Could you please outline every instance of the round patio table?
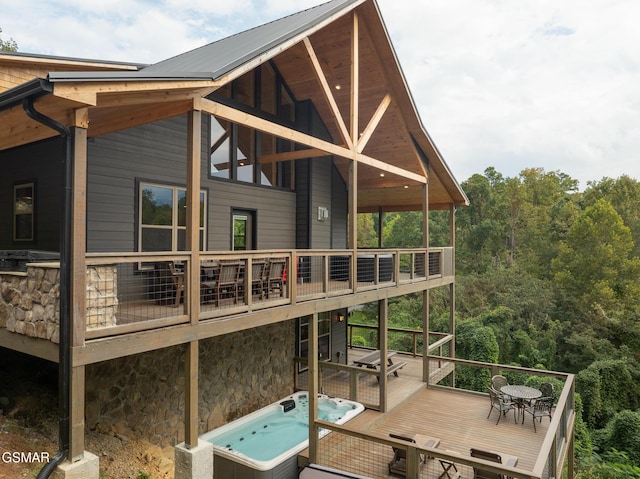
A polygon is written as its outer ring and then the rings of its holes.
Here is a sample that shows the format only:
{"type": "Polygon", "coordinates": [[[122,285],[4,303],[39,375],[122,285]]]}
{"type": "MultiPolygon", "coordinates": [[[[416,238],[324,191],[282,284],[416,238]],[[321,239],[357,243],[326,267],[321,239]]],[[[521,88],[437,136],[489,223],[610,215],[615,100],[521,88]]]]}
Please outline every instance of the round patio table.
{"type": "Polygon", "coordinates": [[[516,399],[529,400],[538,398],[542,396],[542,392],[538,389],[522,385],[508,385],[501,387],[500,391],[504,394],[510,396],[516,399]]]}
{"type": "Polygon", "coordinates": [[[522,421],[524,424],[524,410],[527,404],[532,400],[542,396],[542,392],[538,389],[522,385],[508,385],[500,387],[500,390],[503,394],[507,395],[515,399],[516,406],[518,407],[518,413],[522,415],[522,421]]]}

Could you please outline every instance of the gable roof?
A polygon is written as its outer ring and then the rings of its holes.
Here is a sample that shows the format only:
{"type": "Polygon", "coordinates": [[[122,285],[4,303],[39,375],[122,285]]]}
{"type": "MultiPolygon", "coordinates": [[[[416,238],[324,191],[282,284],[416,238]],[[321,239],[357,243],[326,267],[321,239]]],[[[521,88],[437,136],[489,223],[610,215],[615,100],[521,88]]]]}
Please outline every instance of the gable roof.
{"type": "MultiPolygon", "coordinates": [[[[147,122],[182,114],[192,107],[192,100],[204,97],[221,86],[268,61],[273,61],[297,100],[311,100],[338,147],[350,122],[351,99],[350,77],[354,15],[359,18],[359,69],[367,74],[360,82],[358,110],[360,128],[369,130],[367,141],[359,151],[365,161],[358,175],[358,203],[360,211],[376,211],[380,204],[390,210],[420,209],[423,195],[421,183],[428,178],[430,207],[439,209],[468,204],[468,200],[423,125],[375,0],[332,0],[323,4],[251,29],[146,67],[119,70],[88,68],[84,71],[49,71],[47,78],[0,94],[0,111],[16,104],[21,95],[35,95],[33,88],[40,90],[42,104],[61,117],[71,118],[69,112],[85,102],[89,109],[89,136],[96,136],[147,122]],[[389,172],[404,170],[408,178],[392,174],[383,175],[373,164],[390,164],[389,172]],[[337,83],[341,83],[343,88],[330,91],[337,83]],[[420,176],[423,181],[406,181],[420,176]],[[391,97],[387,107],[382,104],[391,97]]],[[[333,158],[336,166],[346,180],[352,155],[333,158]]],[[[31,141],[47,137],[41,127],[31,141]]],[[[3,142],[0,131],[0,148],[10,140],[3,142]]]]}

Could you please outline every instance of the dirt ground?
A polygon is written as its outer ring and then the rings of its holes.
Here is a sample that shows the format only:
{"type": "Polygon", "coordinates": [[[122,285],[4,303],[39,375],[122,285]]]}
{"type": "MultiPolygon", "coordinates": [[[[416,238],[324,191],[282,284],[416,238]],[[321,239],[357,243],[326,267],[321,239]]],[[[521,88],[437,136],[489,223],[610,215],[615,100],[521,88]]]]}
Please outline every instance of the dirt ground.
{"type": "MultiPolygon", "coordinates": [[[[32,359],[0,348],[0,479],[35,478],[45,463],[36,461],[44,456],[54,457],[58,447],[57,366],[46,362],[32,359]],[[33,462],[23,462],[20,453],[29,454],[33,462]]],[[[86,449],[99,457],[100,479],[173,479],[173,447],[162,448],[141,440],[126,437],[110,431],[86,431],[86,449]]]]}

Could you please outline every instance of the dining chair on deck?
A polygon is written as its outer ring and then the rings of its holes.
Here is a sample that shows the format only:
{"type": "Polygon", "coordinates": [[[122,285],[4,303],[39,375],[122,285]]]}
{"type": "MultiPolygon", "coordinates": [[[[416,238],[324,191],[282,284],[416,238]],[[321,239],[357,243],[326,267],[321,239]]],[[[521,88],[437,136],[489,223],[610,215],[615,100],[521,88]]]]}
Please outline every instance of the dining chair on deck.
{"type": "MultiPolygon", "coordinates": [[[[514,467],[517,465],[518,459],[516,456],[505,455],[505,458],[501,457],[504,455],[497,453],[474,448],[470,448],[470,453],[471,457],[509,466],[514,467]],[[502,461],[506,458],[505,462],[502,461]]],[[[474,475],[473,479],[504,479],[504,476],[500,473],[489,471],[477,466],[473,466],[474,475]]]]}
{"type": "Polygon", "coordinates": [[[254,260],[252,263],[252,281],[251,290],[253,295],[258,295],[262,299],[264,298],[266,286],[265,284],[267,280],[268,274],[268,265],[269,263],[265,260],[254,260]]]}
{"type": "Polygon", "coordinates": [[[542,397],[554,397],[554,387],[552,383],[546,382],[541,384],[540,383],[539,389],[542,393],[542,397]]]}
{"type": "Polygon", "coordinates": [[[283,287],[284,289],[283,280],[286,261],[285,258],[276,258],[274,259],[270,259],[268,267],[268,274],[266,284],[267,298],[269,298],[274,290],[279,290],[279,297],[284,295],[283,287]]]}
{"type": "Polygon", "coordinates": [[[552,418],[553,398],[551,397],[542,397],[535,400],[532,405],[526,408],[523,412],[530,414],[532,417],[534,428],[534,432],[537,432],[536,427],[536,418],[541,422],[543,417],[549,417],[550,422],[552,418]]]}
{"type": "Polygon", "coordinates": [[[206,281],[202,283],[201,287],[206,287],[210,291],[215,304],[219,305],[222,298],[229,295],[234,299],[234,303],[238,302],[239,277],[240,269],[240,263],[233,261],[221,261],[219,265],[219,270],[216,278],[211,281],[206,281]]]}
{"type": "Polygon", "coordinates": [[[487,420],[495,408],[499,413],[498,419],[496,425],[498,424],[502,416],[506,414],[508,411],[513,410],[514,412],[514,422],[518,423],[517,422],[516,413],[516,405],[513,401],[504,398],[504,395],[499,394],[494,388],[490,387],[488,389],[491,405],[487,420]]]}

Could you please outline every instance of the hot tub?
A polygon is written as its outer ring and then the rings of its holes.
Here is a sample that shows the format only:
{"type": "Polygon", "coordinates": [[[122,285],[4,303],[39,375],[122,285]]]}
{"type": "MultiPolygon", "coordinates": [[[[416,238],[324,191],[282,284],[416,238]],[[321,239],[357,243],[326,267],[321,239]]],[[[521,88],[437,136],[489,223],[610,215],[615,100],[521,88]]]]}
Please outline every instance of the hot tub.
{"type": "MultiPolygon", "coordinates": [[[[299,392],[205,434],[200,437],[214,445],[214,479],[298,479],[297,455],[308,446],[308,392],[299,392]]],[[[319,419],[338,424],[343,424],[364,410],[363,405],[350,400],[331,398],[325,395],[318,395],[318,415],[319,419]]],[[[331,432],[322,430],[321,437],[331,432]]]]}

